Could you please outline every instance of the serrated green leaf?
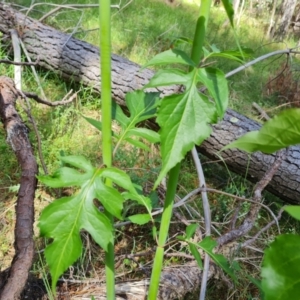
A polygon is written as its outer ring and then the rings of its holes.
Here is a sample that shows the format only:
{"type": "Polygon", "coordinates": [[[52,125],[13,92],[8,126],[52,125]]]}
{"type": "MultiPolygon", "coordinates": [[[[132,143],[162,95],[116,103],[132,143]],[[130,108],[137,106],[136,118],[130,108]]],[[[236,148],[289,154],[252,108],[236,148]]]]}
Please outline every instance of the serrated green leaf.
{"type": "Polygon", "coordinates": [[[231,276],[232,279],[236,282],[237,282],[237,278],[227,260],[224,256],[220,254],[216,254],[213,252],[213,248],[217,246],[217,242],[215,241],[210,237],[205,237],[201,242],[197,244],[200,248],[204,250],[213,260],[216,264],[220,266],[227,274],[231,276]]]}
{"type": "MultiPolygon", "coordinates": [[[[124,128],[130,123],[130,119],[126,116],[122,109],[117,103],[113,101],[112,104],[112,119],[116,120],[122,127],[123,128],[124,128]]],[[[127,95],[126,93],[126,95],[125,98],[127,95]]]]}
{"type": "Polygon", "coordinates": [[[176,37],[172,43],[175,48],[179,46],[180,45],[184,44],[184,45],[188,44],[186,45],[191,45],[193,44],[193,40],[186,37],[176,37]]]}
{"type": "Polygon", "coordinates": [[[242,58],[237,57],[239,56],[232,55],[228,53],[224,53],[220,52],[222,53],[209,53],[206,57],[206,59],[216,57],[224,58],[230,60],[236,61],[242,64],[244,63],[244,59],[242,58]]]}
{"type": "Polygon", "coordinates": [[[152,207],[154,208],[158,207],[159,201],[159,197],[157,191],[151,191],[150,196],[149,194],[149,199],[150,197],[152,207]]]}
{"type": "MultiPolygon", "coordinates": [[[[93,126],[100,131],[102,131],[102,122],[91,118],[86,117],[82,115],[83,118],[89,123],[93,126]]],[[[112,131],[112,136],[117,139],[118,139],[118,135],[117,135],[113,132],[112,131]]]]}
{"type": "Polygon", "coordinates": [[[52,278],[52,288],[54,288],[59,277],[66,269],[69,266],[77,260],[82,250],[82,244],[80,238],[80,229],[86,229],[92,235],[95,240],[103,249],[107,249],[107,245],[112,241],[113,237],[112,233],[113,229],[109,220],[105,215],[96,210],[93,201],[95,194],[93,189],[88,189],[89,185],[86,184],[79,194],[69,197],[62,198],[55,201],[44,209],[40,217],[38,225],[40,229],[41,235],[55,239],[51,245],[47,246],[45,251],[47,262],[49,266],[52,278]]]}
{"type": "Polygon", "coordinates": [[[160,135],[156,132],[152,130],[145,128],[133,128],[128,131],[128,136],[134,136],[141,137],[147,140],[152,143],[156,143],[160,141],[160,135]]]}
{"type": "Polygon", "coordinates": [[[136,147],[144,150],[150,152],[151,150],[144,142],[134,139],[133,139],[129,137],[125,137],[127,138],[123,139],[132,145],[136,147]]]}
{"type": "Polygon", "coordinates": [[[239,50],[231,50],[227,51],[211,52],[206,55],[206,59],[214,57],[219,57],[228,59],[240,62],[240,63],[244,63],[245,58],[248,58],[253,56],[254,52],[252,49],[248,48],[242,48],[239,50]]]}
{"type": "Polygon", "coordinates": [[[124,114],[120,107],[116,103],[113,107],[113,116],[120,124],[122,128],[122,131],[119,136],[119,142],[126,141],[137,147],[148,151],[151,149],[141,141],[137,139],[133,139],[130,137],[134,136],[138,138],[143,138],[148,139],[151,143],[153,139],[154,141],[154,136],[156,136],[155,140],[157,140],[158,133],[150,133],[151,131],[147,129],[136,128],[136,125],[141,122],[150,118],[153,118],[156,114],[157,106],[159,102],[159,93],[156,92],[146,93],[142,91],[134,91],[126,94],[125,102],[129,110],[130,116],[128,117],[124,114]]]}
{"type": "Polygon", "coordinates": [[[189,239],[193,236],[195,232],[198,227],[198,224],[191,224],[187,226],[186,229],[186,238],[189,239]]]}
{"type": "Polygon", "coordinates": [[[114,167],[110,167],[112,168],[106,168],[101,171],[101,176],[105,177],[110,179],[119,186],[123,188],[132,192],[132,191],[136,191],[134,187],[128,174],[122,170],[119,169],[114,167]]]}
{"type": "Polygon", "coordinates": [[[300,207],[298,204],[297,206],[289,205],[287,206],[286,207],[285,205],[284,210],[287,212],[294,218],[298,220],[300,220],[300,207]]]}
{"type": "Polygon", "coordinates": [[[102,131],[102,122],[99,121],[92,118],[86,117],[83,115],[81,116],[89,123],[93,126],[100,131],[102,131]]]}
{"type": "Polygon", "coordinates": [[[151,220],[151,216],[148,214],[135,214],[137,215],[129,216],[128,218],[131,222],[139,225],[143,225],[147,223],[151,220]]]}
{"type": "Polygon", "coordinates": [[[214,104],[208,100],[206,96],[199,93],[195,84],[193,85],[183,93],[178,95],[176,94],[164,98],[158,113],[157,121],[161,128],[160,132],[161,138],[161,153],[163,161],[161,171],[155,183],[155,188],[158,185],[168,172],[171,169],[185,157],[186,153],[192,149],[195,144],[198,145],[211,134],[211,127],[207,124],[216,121],[216,110],[214,104]]]}
{"type": "Polygon", "coordinates": [[[229,19],[231,26],[234,27],[234,10],[232,5],[232,1],[230,0],[222,0],[223,5],[225,9],[227,15],[229,19]]]}
{"type": "Polygon", "coordinates": [[[198,70],[198,80],[204,84],[215,101],[217,110],[219,117],[223,118],[223,117],[228,105],[228,96],[229,94],[227,81],[225,77],[225,75],[221,70],[214,68],[201,68],[199,69],[198,70]]]}
{"type": "Polygon", "coordinates": [[[90,176],[90,174],[85,173],[81,173],[78,171],[72,168],[67,167],[63,167],[58,170],[52,175],[37,176],[38,180],[40,181],[48,186],[55,188],[65,187],[76,186],[80,186],[83,181],[87,180],[90,176]]]}
{"type": "Polygon", "coordinates": [[[154,57],[145,65],[144,65],[142,69],[144,69],[150,66],[158,65],[175,64],[182,64],[194,67],[196,67],[194,62],[191,59],[184,51],[177,49],[172,49],[168,50],[158,54],[154,57]]]}
{"type": "Polygon", "coordinates": [[[119,219],[123,219],[122,215],[123,203],[124,200],[121,194],[115,189],[111,187],[106,185],[102,182],[100,178],[96,178],[95,181],[95,190],[96,196],[108,212],[119,219]]]}
{"type": "Polygon", "coordinates": [[[38,224],[41,234],[54,240],[46,249],[46,257],[50,270],[52,278],[52,287],[54,288],[59,277],[80,255],[82,248],[80,237],[80,232],[83,228],[90,233],[95,241],[105,250],[107,250],[108,245],[113,242],[113,228],[109,219],[97,209],[94,203],[94,199],[98,199],[102,204],[112,215],[121,219],[122,217],[121,213],[123,208],[124,197],[115,189],[104,184],[105,178],[110,178],[112,182],[128,191],[142,203],[147,205],[147,209],[151,212],[151,205],[141,196],[137,192],[128,175],[124,172],[115,168],[98,169],[91,167],[90,162],[80,157],[69,156],[63,158],[63,163],[73,164],[75,168],[80,168],[81,172],[71,168],[63,167],[57,171],[55,176],[40,176],[42,181],[52,186],[69,186],[73,185],[80,186],[79,192],[71,197],[65,197],[57,200],[52,203],[43,210],[38,224]]]}
{"type": "Polygon", "coordinates": [[[191,243],[187,243],[189,244],[189,248],[192,254],[196,260],[200,269],[204,268],[203,267],[202,260],[198,250],[196,246],[197,245],[195,245],[191,243]]]}
{"type": "Polygon", "coordinates": [[[137,191],[132,191],[130,192],[126,192],[122,193],[123,197],[127,200],[133,200],[144,206],[145,206],[149,213],[150,215],[152,208],[151,199],[143,195],[138,194],[137,191]]]}
{"type": "Polygon", "coordinates": [[[150,81],[148,87],[155,87],[157,86],[176,83],[185,85],[185,91],[181,94],[176,94],[168,96],[163,99],[158,111],[157,121],[161,128],[159,132],[161,136],[162,169],[154,185],[155,189],[171,168],[178,164],[192,148],[196,144],[198,145],[211,134],[211,129],[209,124],[217,121],[217,113],[222,117],[224,113],[228,102],[228,89],[226,80],[224,75],[221,71],[212,68],[200,69],[196,68],[186,75],[179,70],[172,79],[172,72],[168,71],[162,71],[150,81]],[[215,98],[215,104],[209,100],[207,96],[198,92],[198,81],[206,85],[212,97],[215,98]]]}
{"type": "Polygon", "coordinates": [[[61,156],[60,159],[64,164],[69,164],[69,165],[79,169],[81,169],[87,172],[93,172],[94,168],[89,160],[87,159],[83,156],[77,156],[71,155],[69,156],[61,156]]]}
{"type": "Polygon", "coordinates": [[[177,238],[177,239],[181,241],[185,241],[186,243],[186,237],[184,236],[179,235],[175,237],[177,238]]]}
{"type": "Polygon", "coordinates": [[[167,69],[165,70],[160,70],[154,74],[154,75],[149,82],[149,83],[144,86],[144,88],[149,88],[153,87],[166,86],[176,84],[181,84],[185,85],[192,81],[192,79],[193,73],[189,73],[187,74],[180,70],[174,69],[167,69]]]}
{"type": "Polygon", "coordinates": [[[241,137],[235,141],[224,147],[222,150],[233,148],[237,148],[251,153],[256,151],[260,151],[265,153],[270,154],[276,151],[287,147],[293,145],[300,143],[300,109],[289,109],[282,112],[273,118],[268,121],[263,125],[259,131],[250,132],[241,137]]]}
{"type": "Polygon", "coordinates": [[[219,53],[222,51],[214,44],[210,44],[212,45],[209,45],[211,49],[214,53],[219,53]]]}
{"type": "Polygon", "coordinates": [[[143,121],[153,117],[156,115],[156,109],[159,102],[159,97],[160,93],[158,92],[148,92],[146,93],[140,90],[139,90],[129,93],[126,94],[125,101],[130,113],[130,121],[136,124],[143,121]]]}
{"type": "Polygon", "coordinates": [[[276,237],[275,241],[271,243],[269,247],[265,252],[261,274],[262,278],[262,287],[264,294],[265,300],[298,300],[300,292],[300,284],[299,280],[300,276],[300,258],[299,254],[300,244],[300,235],[285,234],[287,235],[281,235],[276,237]]]}
{"type": "Polygon", "coordinates": [[[82,244],[81,239],[79,235],[73,235],[68,238],[68,242],[67,244],[62,240],[57,240],[48,246],[47,246],[45,250],[45,254],[46,260],[49,266],[52,279],[52,284],[51,286],[53,291],[55,291],[56,285],[59,278],[67,268],[71,265],[80,257],[82,250],[82,244]]]}

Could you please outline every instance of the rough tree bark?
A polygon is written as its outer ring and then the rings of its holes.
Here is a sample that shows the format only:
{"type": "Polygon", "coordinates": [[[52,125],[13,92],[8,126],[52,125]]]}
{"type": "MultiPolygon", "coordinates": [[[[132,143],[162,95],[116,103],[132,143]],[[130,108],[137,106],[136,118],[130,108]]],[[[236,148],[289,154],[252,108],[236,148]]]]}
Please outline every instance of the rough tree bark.
{"type": "Polygon", "coordinates": [[[279,26],[276,30],[274,35],[275,39],[280,41],[284,39],[288,31],[294,12],[297,2],[297,0],[285,0],[282,4],[281,8],[282,14],[281,20],[279,26]]]}
{"type": "Polygon", "coordinates": [[[32,264],[34,252],[33,232],[34,214],[34,198],[37,182],[36,177],[38,170],[29,139],[27,127],[23,123],[14,107],[18,94],[11,79],[1,76],[0,79],[0,117],[7,133],[7,140],[15,153],[22,171],[16,209],[15,242],[15,254],[7,278],[0,277],[0,300],[11,300],[18,299],[28,278],[28,273],[32,264]]]}
{"type": "MultiPolygon", "coordinates": [[[[38,65],[58,73],[64,78],[90,86],[97,92],[101,91],[100,57],[98,48],[85,42],[75,39],[70,36],[25,16],[3,4],[0,4],[0,31],[8,36],[10,28],[18,28],[19,33],[32,59],[37,60],[38,65]]],[[[214,131],[210,138],[200,146],[200,151],[214,159],[219,160],[217,153],[226,144],[249,131],[259,129],[260,125],[256,122],[229,109],[223,121],[213,127],[214,131]]],[[[300,203],[300,147],[292,147],[289,154],[266,189],[283,200],[292,203],[300,203]]],[[[142,88],[155,73],[147,69],[140,72],[140,66],[114,54],[112,60],[112,81],[113,97],[119,104],[124,105],[124,98],[126,93],[133,90],[142,88]]],[[[248,178],[255,182],[262,176],[274,159],[274,155],[264,155],[259,152],[249,156],[242,151],[223,151],[221,155],[225,158],[228,168],[243,176],[247,174],[248,178]]],[[[158,89],[164,94],[170,94],[178,91],[177,86],[158,89]]]]}

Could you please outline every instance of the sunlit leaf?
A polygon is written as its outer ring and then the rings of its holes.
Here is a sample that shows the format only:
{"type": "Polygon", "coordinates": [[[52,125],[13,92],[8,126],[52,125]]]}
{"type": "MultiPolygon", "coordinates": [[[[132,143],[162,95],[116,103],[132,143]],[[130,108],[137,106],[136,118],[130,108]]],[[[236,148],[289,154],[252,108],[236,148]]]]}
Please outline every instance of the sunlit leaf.
{"type": "Polygon", "coordinates": [[[160,138],[158,133],[152,130],[144,128],[137,128],[136,126],[141,122],[154,117],[156,114],[157,106],[159,102],[159,93],[155,92],[150,93],[146,93],[142,91],[134,91],[126,94],[125,101],[130,114],[129,117],[125,115],[121,108],[116,104],[113,105],[113,118],[122,126],[122,130],[119,134],[119,142],[126,141],[135,146],[143,149],[149,151],[150,149],[144,142],[142,139],[148,140],[148,141],[153,143],[158,142],[160,138]]]}
{"type": "Polygon", "coordinates": [[[228,105],[228,96],[229,94],[227,81],[224,74],[221,70],[214,68],[200,68],[198,71],[198,80],[206,86],[210,94],[213,98],[215,101],[218,114],[221,118],[223,117],[225,112],[228,105]]]}
{"type": "Polygon", "coordinates": [[[232,4],[232,0],[222,0],[223,5],[225,9],[227,15],[229,19],[231,26],[234,27],[234,10],[232,4]]]}
{"type": "Polygon", "coordinates": [[[214,57],[218,57],[225,58],[231,60],[236,61],[240,63],[244,63],[245,59],[253,56],[254,52],[252,49],[248,48],[241,48],[241,51],[235,50],[230,51],[214,52],[207,53],[205,56],[206,59],[214,57]]]}
{"type": "Polygon", "coordinates": [[[141,137],[147,140],[152,143],[156,143],[160,141],[160,135],[156,132],[152,130],[150,130],[146,128],[133,128],[128,131],[128,136],[132,136],[131,135],[138,137],[141,137]]]}
{"type": "Polygon", "coordinates": [[[298,204],[297,206],[289,205],[287,206],[286,207],[285,205],[284,210],[287,212],[294,218],[298,220],[300,220],[300,207],[298,204]]]}
{"type": "Polygon", "coordinates": [[[53,175],[43,176],[39,176],[40,181],[52,187],[76,186],[80,188],[77,194],[69,197],[65,197],[54,201],[42,211],[38,225],[40,229],[41,235],[53,239],[52,243],[46,247],[45,254],[52,278],[52,288],[54,288],[59,277],[65,270],[79,258],[82,250],[82,243],[80,237],[80,231],[83,229],[90,233],[94,240],[106,251],[109,243],[113,243],[113,229],[110,221],[96,206],[95,198],[99,201],[110,214],[120,219],[122,218],[122,213],[124,198],[118,190],[103,183],[107,178],[111,179],[113,183],[124,189],[132,194],[134,199],[141,204],[145,204],[147,209],[151,212],[151,202],[138,194],[128,175],[121,170],[114,168],[107,168],[101,169],[92,167],[91,162],[80,156],[64,156],[62,159],[64,163],[77,168],[62,167],[53,175]]]}
{"type": "Polygon", "coordinates": [[[151,66],[157,65],[176,64],[182,64],[190,66],[195,67],[195,64],[191,59],[184,51],[177,49],[172,49],[168,50],[158,54],[150,60],[147,64],[143,66],[143,69],[148,67],[151,66]]]}
{"type": "Polygon", "coordinates": [[[300,258],[299,254],[300,244],[300,236],[290,234],[288,235],[281,235],[276,237],[275,241],[270,244],[269,248],[265,250],[261,275],[262,277],[262,287],[264,294],[264,300],[298,300],[300,292],[300,284],[299,280],[300,276],[300,258]]]}
{"type": "Polygon", "coordinates": [[[180,70],[174,69],[168,69],[166,70],[160,70],[154,74],[154,75],[149,82],[144,88],[156,87],[161,86],[166,86],[176,84],[181,84],[185,85],[192,81],[192,79],[193,73],[191,73],[187,74],[180,70]]]}
{"type": "Polygon", "coordinates": [[[71,155],[69,156],[61,156],[60,160],[65,164],[67,164],[76,168],[81,169],[87,172],[89,172],[93,171],[94,167],[92,165],[90,161],[83,156],[77,156],[71,155]]]}
{"type": "Polygon", "coordinates": [[[102,131],[102,122],[99,121],[92,118],[87,117],[82,115],[83,118],[93,126],[100,131],[102,131]]]}
{"type": "Polygon", "coordinates": [[[199,267],[201,269],[203,268],[202,259],[199,252],[197,247],[195,247],[197,246],[191,243],[187,243],[189,244],[189,248],[192,254],[196,260],[199,267]]]}
{"type": "Polygon", "coordinates": [[[150,152],[151,150],[145,143],[136,139],[133,139],[129,137],[125,137],[127,138],[123,139],[132,145],[136,147],[144,150],[150,152]]]}
{"type": "Polygon", "coordinates": [[[67,197],[56,200],[44,209],[40,217],[38,225],[42,236],[54,239],[53,243],[47,246],[45,252],[46,259],[49,266],[52,279],[52,288],[54,289],[57,281],[61,274],[72,264],[79,258],[82,250],[82,245],[80,237],[80,229],[86,229],[92,235],[95,240],[103,249],[107,249],[107,245],[112,242],[113,236],[112,234],[113,230],[109,220],[106,216],[98,211],[93,204],[93,200],[95,196],[94,192],[83,189],[81,193],[71,197],[67,197]]]}
{"type": "Polygon", "coordinates": [[[273,118],[268,121],[263,125],[259,131],[250,132],[241,137],[235,141],[224,147],[222,150],[225,150],[231,148],[237,148],[251,153],[256,151],[260,151],[265,153],[270,154],[276,151],[287,147],[293,145],[300,143],[300,109],[289,109],[282,112],[273,118]]]}
{"type": "Polygon", "coordinates": [[[75,186],[79,186],[81,185],[83,181],[87,180],[90,176],[90,174],[80,172],[75,169],[67,167],[62,167],[52,174],[54,175],[49,175],[37,176],[38,180],[51,187],[55,188],[66,187],[75,186]]]}
{"type": "Polygon", "coordinates": [[[135,214],[137,215],[129,216],[128,218],[131,222],[139,225],[143,225],[147,223],[151,220],[151,216],[148,214],[135,214]]]}
{"type": "Polygon", "coordinates": [[[149,213],[151,213],[152,207],[151,200],[150,198],[143,195],[141,195],[136,191],[133,191],[129,192],[125,192],[122,194],[125,199],[128,200],[133,200],[142,205],[146,207],[149,213]]]}
{"type": "Polygon", "coordinates": [[[194,234],[197,228],[199,227],[198,224],[191,224],[187,226],[186,229],[186,237],[187,239],[191,238],[194,234]]]}
{"type": "Polygon", "coordinates": [[[177,94],[165,97],[162,102],[158,112],[157,121],[161,128],[160,131],[161,139],[162,169],[155,183],[156,187],[166,175],[170,169],[179,163],[192,148],[196,144],[198,145],[211,134],[211,129],[209,123],[216,122],[216,109],[214,104],[204,95],[199,93],[196,85],[198,78],[196,69],[192,73],[192,77],[194,79],[182,94],[177,94]]]}

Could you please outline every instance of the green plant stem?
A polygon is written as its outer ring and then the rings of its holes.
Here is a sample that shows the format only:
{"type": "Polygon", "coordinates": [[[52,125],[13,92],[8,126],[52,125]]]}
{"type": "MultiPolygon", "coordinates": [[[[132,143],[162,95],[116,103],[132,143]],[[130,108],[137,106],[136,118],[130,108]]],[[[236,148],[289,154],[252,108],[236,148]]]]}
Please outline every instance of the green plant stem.
{"type": "MultiPolygon", "coordinates": [[[[102,140],[103,162],[107,167],[111,167],[112,163],[112,146],[111,123],[112,116],[111,115],[112,108],[111,89],[111,42],[110,19],[110,0],[104,1],[99,0],[100,45],[101,53],[101,75],[102,81],[101,85],[102,101],[102,140]]],[[[107,252],[105,252],[106,287],[107,294],[106,296],[108,300],[115,300],[115,283],[114,260],[114,243],[109,243],[107,252]]],[[[113,216],[105,210],[105,213],[113,224],[113,216]]],[[[111,181],[106,180],[106,185],[112,185],[111,181]]]]}
{"type": "Polygon", "coordinates": [[[202,56],[203,51],[203,47],[206,34],[209,15],[212,1],[210,0],[203,0],[199,2],[201,3],[200,7],[199,16],[197,21],[195,33],[193,43],[191,54],[191,59],[198,65],[200,61],[202,56]]]}
{"type": "MultiPolygon", "coordinates": [[[[200,63],[203,51],[203,49],[207,28],[210,11],[211,5],[212,0],[200,0],[200,6],[199,17],[197,21],[192,50],[191,54],[191,58],[197,65],[200,63]]],[[[200,293],[199,299],[204,300],[205,298],[209,265],[209,257],[207,253],[205,253],[204,266],[204,270],[202,278],[200,293]]],[[[203,202],[205,218],[206,230],[207,235],[210,235],[210,211],[206,193],[202,194],[203,202]]],[[[202,170],[201,163],[200,165],[202,182],[200,184],[205,186],[205,182],[204,175],[202,170]]],[[[193,148],[193,155],[195,156],[195,160],[199,156],[195,152],[193,148]]],[[[198,172],[199,174],[199,170],[197,168],[198,172]]]]}
{"type": "Polygon", "coordinates": [[[168,180],[166,196],[164,205],[164,209],[162,215],[161,224],[159,232],[158,245],[156,251],[150,283],[148,298],[148,300],[156,300],[159,287],[160,278],[163,262],[164,250],[164,246],[166,242],[168,235],[170,223],[172,215],[173,205],[176,192],[178,179],[181,165],[180,163],[170,170],[169,175],[169,180],[168,180]]]}

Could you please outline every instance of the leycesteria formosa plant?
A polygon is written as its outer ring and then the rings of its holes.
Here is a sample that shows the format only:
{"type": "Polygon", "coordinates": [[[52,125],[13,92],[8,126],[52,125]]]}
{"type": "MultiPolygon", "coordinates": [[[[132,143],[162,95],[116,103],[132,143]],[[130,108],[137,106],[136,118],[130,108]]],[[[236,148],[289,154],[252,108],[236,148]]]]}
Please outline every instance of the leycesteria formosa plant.
{"type": "MultiPolygon", "coordinates": [[[[110,1],[99,1],[99,6],[102,89],[102,122],[85,117],[87,121],[102,132],[102,145],[103,161],[101,167],[94,167],[88,159],[81,156],[67,156],[61,157],[64,166],[51,175],[38,177],[40,181],[53,188],[76,187],[77,191],[74,195],[57,199],[44,209],[39,220],[41,235],[54,240],[46,247],[45,255],[52,277],[52,289],[54,290],[58,279],[68,267],[80,257],[82,250],[80,231],[84,229],[92,236],[95,241],[105,252],[107,299],[115,299],[114,282],[114,218],[121,219],[124,202],[130,198],[146,208],[146,213],[129,217],[130,221],[140,224],[154,222],[151,215],[152,207],[150,198],[141,194],[136,186],[125,172],[113,166],[113,156],[121,144],[125,142],[149,151],[147,144],[160,142],[162,167],[154,186],[154,190],[164,178],[168,177],[166,196],[157,243],[157,247],[150,285],[148,299],[156,300],[163,261],[164,247],[167,238],[181,162],[194,145],[199,145],[211,134],[211,125],[222,119],[228,104],[228,86],[223,72],[215,67],[204,67],[206,59],[217,56],[240,60],[239,56],[232,52],[209,51],[204,48],[204,43],[212,0],[202,0],[194,37],[191,55],[177,49],[168,50],[154,57],[145,67],[160,65],[181,65],[180,69],[175,68],[164,69],[157,72],[143,90],[128,93],[125,100],[129,113],[125,114],[120,107],[111,101],[111,51],[110,28],[110,1]],[[165,97],[161,99],[159,93],[146,92],[147,88],[174,85],[183,86],[183,92],[165,97]],[[155,117],[160,129],[158,133],[140,126],[142,121],[155,117]],[[120,124],[120,132],[112,134],[112,117],[120,124]],[[116,148],[112,149],[112,140],[116,141],[116,148]]],[[[210,238],[205,239],[200,243],[194,244],[189,240],[195,230],[193,226],[188,228],[185,236],[180,238],[187,241],[200,267],[201,261],[197,248],[201,248],[209,254],[212,259],[234,278],[235,277],[224,256],[212,253],[216,243],[210,238]]],[[[233,26],[233,12],[231,1],[222,0],[230,21],[233,26]]]]}

